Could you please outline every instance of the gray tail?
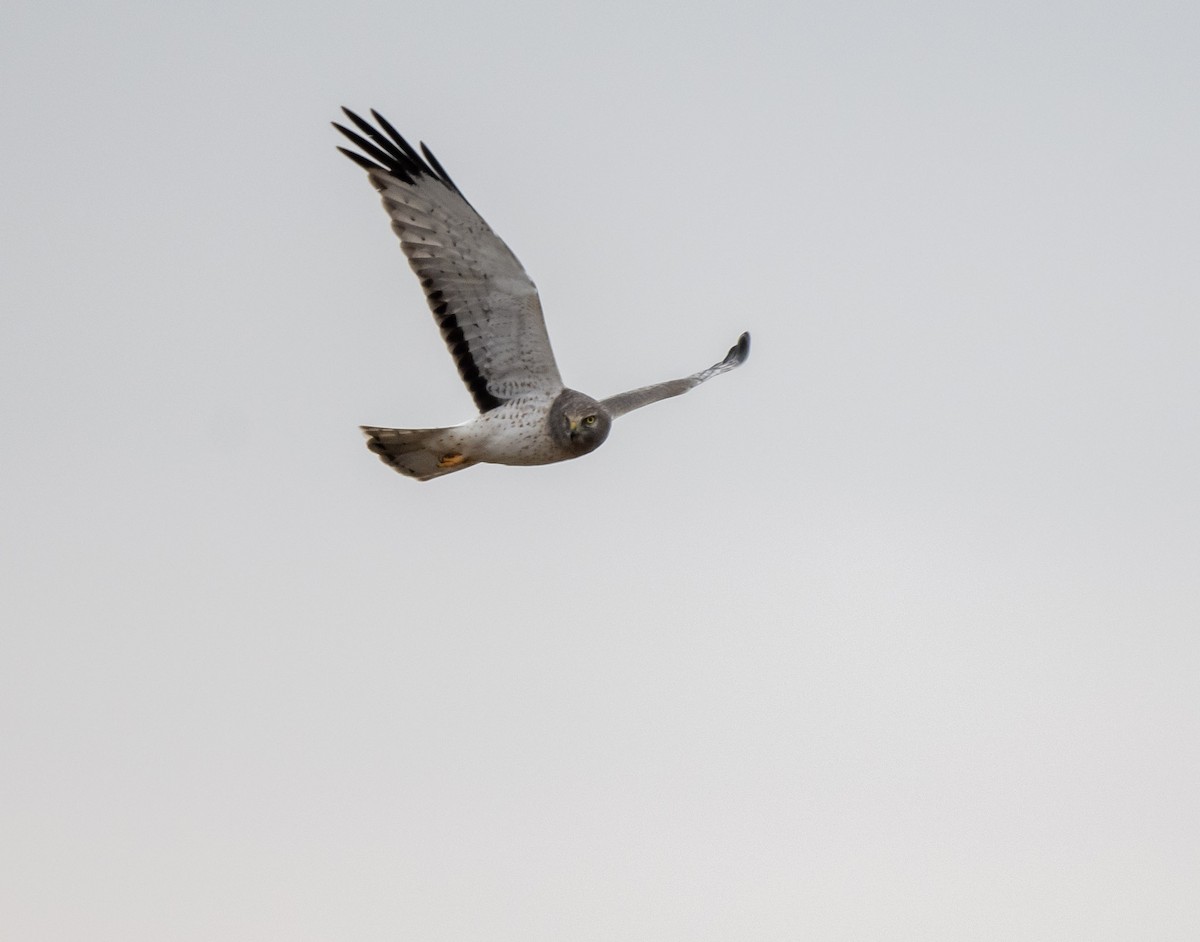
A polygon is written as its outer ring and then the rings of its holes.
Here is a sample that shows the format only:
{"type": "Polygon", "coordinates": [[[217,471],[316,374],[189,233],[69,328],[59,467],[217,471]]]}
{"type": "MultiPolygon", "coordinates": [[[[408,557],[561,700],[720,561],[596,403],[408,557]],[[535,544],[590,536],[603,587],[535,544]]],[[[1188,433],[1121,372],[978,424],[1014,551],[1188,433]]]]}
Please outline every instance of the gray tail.
{"type": "Polygon", "coordinates": [[[451,429],[396,429],[363,426],[361,430],[367,438],[367,447],[397,472],[421,481],[425,481],[469,467],[475,463],[447,446],[446,438],[451,429]]]}

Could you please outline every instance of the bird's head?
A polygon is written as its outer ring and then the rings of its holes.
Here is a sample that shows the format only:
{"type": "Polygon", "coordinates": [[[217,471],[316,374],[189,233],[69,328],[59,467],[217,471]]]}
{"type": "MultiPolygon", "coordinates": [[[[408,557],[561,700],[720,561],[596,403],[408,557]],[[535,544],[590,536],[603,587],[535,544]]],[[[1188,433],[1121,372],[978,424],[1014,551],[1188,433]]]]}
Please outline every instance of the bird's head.
{"type": "Polygon", "coordinates": [[[551,407],[549,414],[550,433],[556,442],[574,457],[589,453],[601,445],[607,437],[611,428],[611,417],[599,402],[581,393],[567,389],[560,394],[551,407]]]}

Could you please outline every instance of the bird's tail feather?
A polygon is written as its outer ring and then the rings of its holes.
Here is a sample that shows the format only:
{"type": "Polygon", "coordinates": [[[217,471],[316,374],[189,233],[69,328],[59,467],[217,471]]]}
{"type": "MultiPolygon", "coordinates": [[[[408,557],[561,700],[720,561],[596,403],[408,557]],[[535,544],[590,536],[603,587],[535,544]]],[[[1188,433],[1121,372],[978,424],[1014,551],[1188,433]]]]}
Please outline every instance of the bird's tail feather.
{"type": "Polygon", "coordinates": [[[367,447],[398,473],[424,481],[463,469],[476,463],[455,450],[448,439],[452,429],[396,429],[364,426],[360,428],[367,439],[367,447]]]}

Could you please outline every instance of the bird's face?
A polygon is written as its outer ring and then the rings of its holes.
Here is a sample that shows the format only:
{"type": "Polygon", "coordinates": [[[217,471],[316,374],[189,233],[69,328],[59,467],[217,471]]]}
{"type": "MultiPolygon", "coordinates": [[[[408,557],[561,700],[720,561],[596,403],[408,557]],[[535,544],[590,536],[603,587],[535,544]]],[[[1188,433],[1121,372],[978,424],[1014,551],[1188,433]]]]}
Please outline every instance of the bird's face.
{"type": "Polygon", "coordinates": [[[611,426],[611,418],[600,403],[580,393],[566,389],[556,401],[550,412],[551,432],[557,443],[573,456],[583,455],[600,446],[608,436],[611,426]]]}
{"type": "Polygon", "coordinates": [[[568,433],[571,443],[571,449],[579,454],[590,452],[603,443],[609,432],[611,425],[610,420],[607,415],[597,411],[592,411],[582,415],[568,417],[568,433]]]}

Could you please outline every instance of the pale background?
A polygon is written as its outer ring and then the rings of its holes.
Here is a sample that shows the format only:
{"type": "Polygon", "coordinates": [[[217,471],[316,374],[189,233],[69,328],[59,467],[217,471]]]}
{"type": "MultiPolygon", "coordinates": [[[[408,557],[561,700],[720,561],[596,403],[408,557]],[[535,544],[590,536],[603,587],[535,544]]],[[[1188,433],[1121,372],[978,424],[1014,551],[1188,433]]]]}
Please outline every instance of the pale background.
{"type": "Polygon", "coordinates": [[[23,942],[117,940],[1193,940],[1200,937],[1200,7],[1193,3],[940,2],[478,3],[17,3],[0,13],[3,274],[0,709],[0,937],[23,942]],[[340,105],[379,109],[414,140],[423,138],[539,282],[564,377],[595,396],[695,371],[721,357],[743,328],[755,334],[749,365],[688,395],[621,420],[604,449],[578,462],[538,469],[479,468],[424,486],[392,474],[363,448],[356,424],[448,424],[473,411],[371,189],[328,125],[340,105]]]}

